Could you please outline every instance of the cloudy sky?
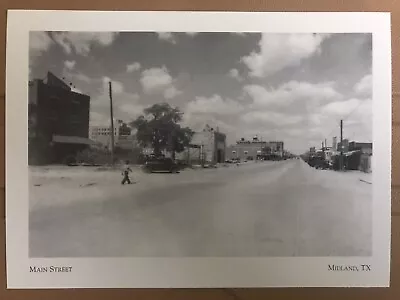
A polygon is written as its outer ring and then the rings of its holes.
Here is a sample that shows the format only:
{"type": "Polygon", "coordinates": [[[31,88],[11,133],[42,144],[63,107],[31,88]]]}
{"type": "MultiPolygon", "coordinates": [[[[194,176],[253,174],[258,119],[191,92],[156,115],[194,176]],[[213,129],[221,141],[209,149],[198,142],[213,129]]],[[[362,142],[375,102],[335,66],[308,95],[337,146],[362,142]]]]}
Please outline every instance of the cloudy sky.
{"type": "Polygon", "coordinates": [[[165,32],[133,33],[33,32],[30,36],[30,78],[44,78],[48,70],[74,84],[77,90],[91,96],[91,124],[109,124],[108,81],[113,81],[114,117],[129,122],[141,114],[143,109],[155,103],[166,102],[179,107],[184,113],[184,122],[195,130],[201,130],[207,124],[227,134],[228,144],[233,143],[241,137],[250,138],[257,135],[264,140],[284,140],[286,149],[300,154],[312,146],[319,146],[326,137],[329,146],[333,136],[339,136],[339,121],[344,118],[344,138],[360,141],[372,141],[372,36],[368,34],[311,34],[171,33],[165,32]]]}

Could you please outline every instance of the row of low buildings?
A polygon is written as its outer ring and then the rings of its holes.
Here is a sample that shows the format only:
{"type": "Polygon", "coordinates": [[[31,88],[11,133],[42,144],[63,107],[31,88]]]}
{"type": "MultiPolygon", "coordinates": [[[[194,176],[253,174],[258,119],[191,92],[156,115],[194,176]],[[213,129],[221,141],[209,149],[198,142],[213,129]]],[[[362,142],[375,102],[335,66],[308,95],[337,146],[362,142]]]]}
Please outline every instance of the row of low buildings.
{"type": "Polygon", "coordinates": [[[185,151],[177,155],[177,159],[185,160],[194,163],[199,161],[204,163],[211,164],[222,163],[228,160],[238,159],[242,161],[246,160],[273,159],[280,160],[289,154],[284,149],[284,143],[281,141],[262,141],[256,136],[249,140],[242,138],[233,145],[227,146],[226,141],[226,135],[208,126],[203,131],[195,133],[192,139],[191,144],[185,151]]]}
{"type": "MultiPolygon", "coordinates": [[[[62,80],[49,72],[45,79],[37,79],[29,82],[28,113],[28,150],[29,164],[34,165],[58,163],[63,163],[89,147],[106,150],[110,150],[112,141],[111,136],[114,135],[114,149],[135,150],[139,148],[135,136],[131,133],[131,129],[120,121],[115,121],[116,125],[112,134],[110,126],[90,126],[90,97],[73,91],[71,87],[62,80]]],[[[191,145],[183,153],[177,154],[183,159],[201,160],[211,164],[225,161],[226,145],[226,135],[207,126],[203,131],[194,133],[191,145]]],[[[143,154],[150,153],[152,149],[140,149],[143,154]]]]}
{"type": "MultiPolygon", "coordinates": [[[[90,97],[73,91],[70,85],[49,72],[44,80],[37,79],[29,82],[29,97],[28,128],[29,144],[28,148],[29,158],[29,164],[42,164],[63,163],[67,160],[74,157],[81,151],[90,147],[105,150],[110,150],[112,141],[111,136],[114,136],[114,148],[137,153],[138,148],[142,154],[151,154],[152,148],[140,149],[135,137],[128,126],[118,119],[113,133],[109,126],[90,126],[90,97]]],[[[207,125],[203,130],[194,133],[191,143],[183,152],[176,154],[176,158],[191,163],[204,163],[211,164],[222,163],[229,159],[254,160],[263,158],[267,159],[272,157],[281,158],[285,156],[284,143],[280,141],[262,141],[257,136],[250,140],[242,138],[234,145],[227,147],[225,134],[207,125]]]]}
{"type": "Polygon", "coordinates": [[[258,136],[254,136],[251,140],[249,140],[242,138],[233,145],[229,146],[227,152],[227,158],[230,159],[250,160],[265,159],[279,159],[284,157],[286,153],[284,149],[284,141],[262,141],[258,136]]]}
{"type": "Polygon", "coordinates": [[[360,170],[367,173],[372,172],[372,166],[373,148],[372,143],[366,142],[348,141],[350,140],[344,138],[342,142],[338,142],[335,136],[332,141],[332,146],[327,148],[327,146],[317,149],[314,147],[310,148],[308,153],[308,157],[318,157],[330,163],[334,169],[340,169],[342,164],[344,169],[351,170],[360,170]]]}

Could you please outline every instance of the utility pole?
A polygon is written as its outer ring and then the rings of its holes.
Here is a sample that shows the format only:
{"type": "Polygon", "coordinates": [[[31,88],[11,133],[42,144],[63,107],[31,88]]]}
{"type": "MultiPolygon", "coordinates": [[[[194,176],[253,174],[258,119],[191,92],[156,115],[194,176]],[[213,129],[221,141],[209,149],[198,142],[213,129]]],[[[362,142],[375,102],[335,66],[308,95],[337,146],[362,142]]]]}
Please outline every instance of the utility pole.
{"type": "Polygon", "coordinates": [[[112,93],[112,84],[110,80],[109,85],[109,90],[110,106],[110,110],[111,128],[111,164],[114,165],[114,127],[113,114],[113,110],[112,93]]]}
{"type": "Polygon", "coordinates": [[[340,170],[343,170],[343,120],[340,120],[340,170]]]}
{"type": "Polygon", "coordinates": [[[325,149],[327,146],[327,139],[325,139],[324,143],[325,145],[325,149]]]}

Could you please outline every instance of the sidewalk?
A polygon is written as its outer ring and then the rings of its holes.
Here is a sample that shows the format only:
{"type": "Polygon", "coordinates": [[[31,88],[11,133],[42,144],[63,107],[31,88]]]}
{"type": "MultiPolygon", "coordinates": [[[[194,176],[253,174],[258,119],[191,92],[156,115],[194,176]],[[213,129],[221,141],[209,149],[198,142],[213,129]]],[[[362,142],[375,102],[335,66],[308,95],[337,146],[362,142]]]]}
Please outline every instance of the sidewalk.
{"type": "MultiPolygon", "coordinates": [[[[122,168],[118,166],[114,167],[73,167],[63,166],[35,167],[30,166],[29,169],[29,177],[30,209],[33,210],[43,206],[66,205],[72,202],[84,200],[92,200],[96,199],[100,200],[111,197],[118,194],[129,193],[129,189],[121,189],[121,183],[122,177],[121,172],[122,168]]],[[[142,180],[145,175],[141,170],[139,166],[134,166],[130,175],[132,181],[142,180]]]]}

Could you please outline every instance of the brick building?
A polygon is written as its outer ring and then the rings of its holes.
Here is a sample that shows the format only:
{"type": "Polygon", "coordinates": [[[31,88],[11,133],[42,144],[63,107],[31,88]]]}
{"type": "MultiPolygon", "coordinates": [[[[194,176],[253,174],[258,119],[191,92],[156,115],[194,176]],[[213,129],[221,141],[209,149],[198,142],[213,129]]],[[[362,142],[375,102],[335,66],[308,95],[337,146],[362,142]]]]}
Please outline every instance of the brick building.
{"type": "Polygon", "coordinates": [[[252,140],[247,140],[242,138],[233,145],[227,148],[227,152],[226,154],[228,159],[233,159],[238,158],[241,160],[254,160],[258,159],[262,157],[266,158],[274,156],[282,158],[284,154],[284,143],[281,141],[264,141],[260,140],[256,135],[252,140]]]}
{"type": "Polygon", "coordinates": [[[29,82],[28,109],[28,128],[29,144],[28,148],[29,158],[29,164],[40,164],[63,163],[71,159],[80,151],[94,143],[88,138],[89,126],[90,96],[71,91],[71,87],[49,72],[45,80],[37,79],[29,82]]]}
{"type": "MultiPolygon", "coordinates": [[[[136,137],[131,133],[131,129],[128,127],[122,121],[118,121],[119,125],[114,127],[114,148],[120,148],[126,150],[131,150],[137,146],[136,137]]],[[[109,150],[111,149],[111,126],[96,126],[94,125],[89,127],[89,138],[96,143],[102,148],[109,150]]]]}
{"type": "Polygon", "coordinates": [[[191,146],[187,148],[184,152],[175,154],[177,159],[188,160],[192,163],[199,163],[212,164],[221,163],[225,161],[226,145],[226,135],[208,126],[206,126],[204,130],[199,132],[195,132],[192,138],[191,142],[191,146]]]}

